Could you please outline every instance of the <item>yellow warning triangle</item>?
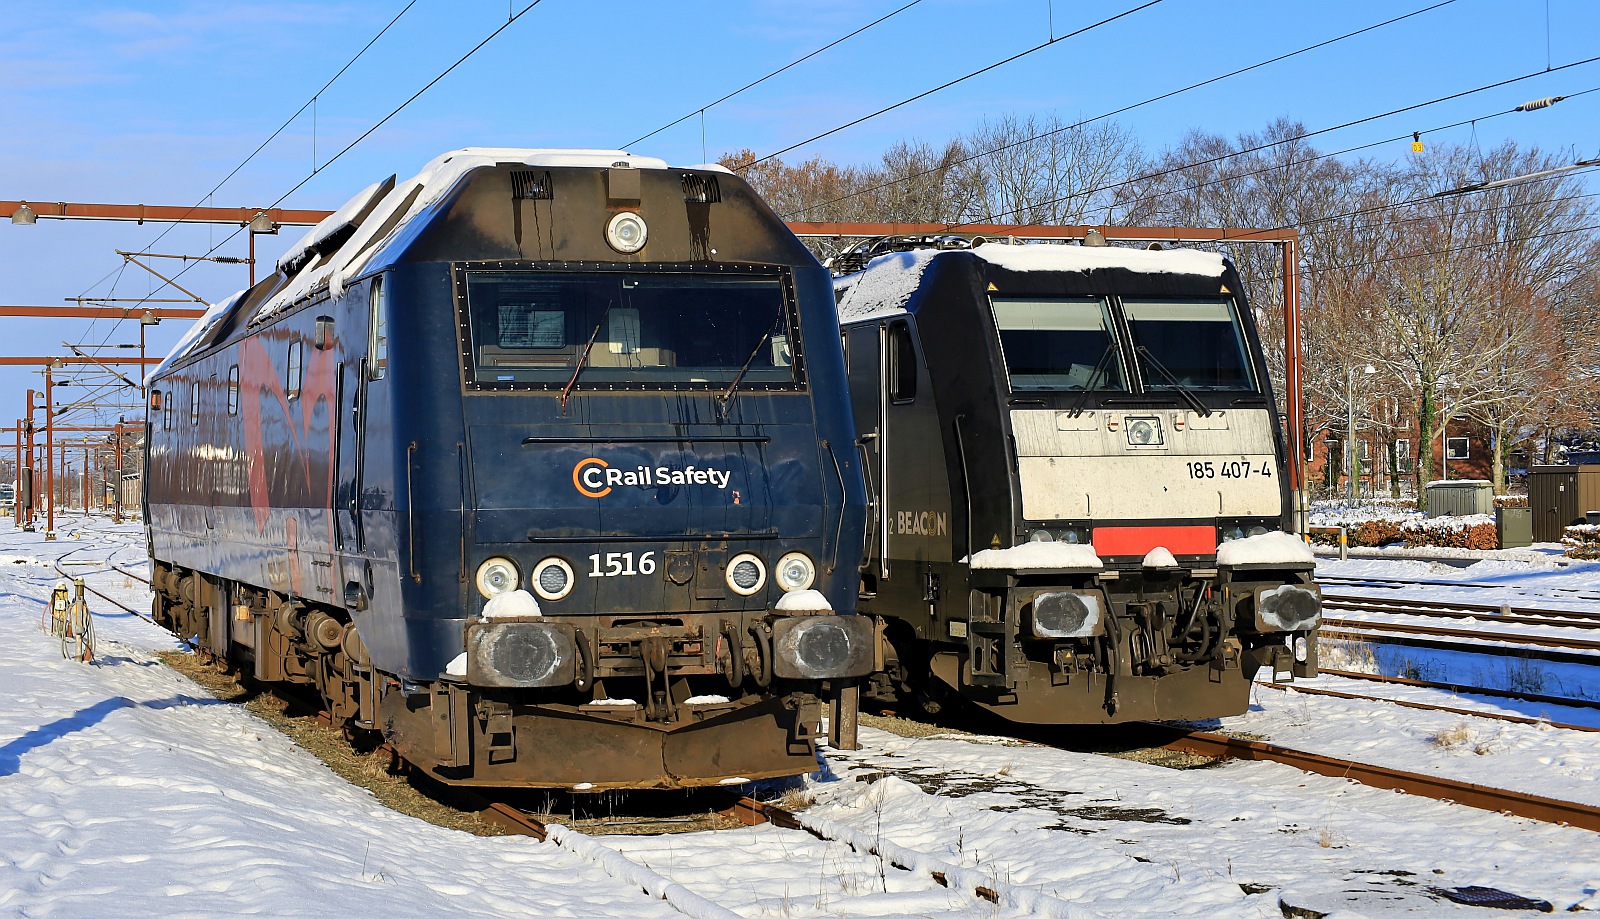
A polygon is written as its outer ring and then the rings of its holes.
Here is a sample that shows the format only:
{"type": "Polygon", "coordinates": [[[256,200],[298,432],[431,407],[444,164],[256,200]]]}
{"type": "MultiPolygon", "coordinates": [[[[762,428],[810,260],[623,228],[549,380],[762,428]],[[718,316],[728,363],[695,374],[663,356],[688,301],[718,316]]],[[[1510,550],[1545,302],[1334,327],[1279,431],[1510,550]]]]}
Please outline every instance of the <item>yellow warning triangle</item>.
{"type": "Polygon", "coordinates": [[[1230,289],[1224,284],[1221,288],[1221,293],[1228,294],[1226,293],[1231,293],[1230,289]]]}
{"type": "Polygon", "coordinates": [[[988,286],[987,290],[992,291],[997,291],[998,289],[995,284],[991,282],[988,286]]]}

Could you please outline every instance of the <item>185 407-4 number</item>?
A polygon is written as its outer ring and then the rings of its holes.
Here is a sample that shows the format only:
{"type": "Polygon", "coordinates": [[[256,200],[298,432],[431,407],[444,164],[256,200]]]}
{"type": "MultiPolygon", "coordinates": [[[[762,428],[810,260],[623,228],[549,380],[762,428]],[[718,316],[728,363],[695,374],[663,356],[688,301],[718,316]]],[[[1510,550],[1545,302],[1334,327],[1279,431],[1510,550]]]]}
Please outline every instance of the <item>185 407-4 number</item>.
{"type": "Polygon", "coordinates": [[[1185,463],[1190,479],[1245,479],[1256,476],[1272,478],[1272,461],[1268,459],[1256,464],[1246,460],[1200,461],[1189,461],[1185,463]]]}

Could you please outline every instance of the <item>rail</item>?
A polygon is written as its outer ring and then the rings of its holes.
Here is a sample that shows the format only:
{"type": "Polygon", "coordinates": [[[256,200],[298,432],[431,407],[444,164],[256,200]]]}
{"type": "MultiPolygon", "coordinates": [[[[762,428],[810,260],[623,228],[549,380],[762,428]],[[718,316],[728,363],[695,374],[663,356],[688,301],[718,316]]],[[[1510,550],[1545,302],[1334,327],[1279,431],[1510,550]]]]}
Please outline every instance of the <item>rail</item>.
{"type": "Polygon", "coordinates": [[[1219,759],[1273,762],[1294,767],[1313,774],[1348,779],[1371,787],[1389,789],[1466,806],[1600,832],[1600,806],[1565,801],[1296,750],[1265,742],[1206,732],[1187,733],[1177,729],[1170,729],[1175,736],[1161,746],[1166,749],[1219,759]]]}

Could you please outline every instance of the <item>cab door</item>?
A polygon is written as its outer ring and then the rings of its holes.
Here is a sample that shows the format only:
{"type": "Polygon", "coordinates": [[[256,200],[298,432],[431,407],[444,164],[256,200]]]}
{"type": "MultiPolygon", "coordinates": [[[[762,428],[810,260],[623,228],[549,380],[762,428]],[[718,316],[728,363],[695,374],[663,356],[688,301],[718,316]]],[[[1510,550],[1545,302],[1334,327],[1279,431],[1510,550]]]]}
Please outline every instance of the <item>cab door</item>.
{"type": "Polygon", "coordinates": [[[365,533],[362,523],[361,502],[365,469],[366,435],[370,381],[383,378],[387,371],[387,337],[384,322],[382,277],[373,279],[364,298],[358,294],[341,331],[341,359],[337,368],[337,403],[340,409],[335,442],[335,475],[333,500],[336,546],[341,558],[341,582],[349,605],[354,600],[358,609],[370,589],[369,569],[365,561],[365,533]],[[360,597],[350,595],[352,586],[359,588],[360,597]]]}

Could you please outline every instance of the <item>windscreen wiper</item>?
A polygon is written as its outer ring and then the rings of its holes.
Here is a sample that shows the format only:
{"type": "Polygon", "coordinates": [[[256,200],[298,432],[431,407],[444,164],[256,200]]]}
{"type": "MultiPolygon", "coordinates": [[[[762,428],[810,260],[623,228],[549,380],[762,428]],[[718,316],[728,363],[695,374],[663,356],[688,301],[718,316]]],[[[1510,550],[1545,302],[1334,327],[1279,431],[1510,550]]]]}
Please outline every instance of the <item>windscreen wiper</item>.
{"type": "Polygon", "coordinates": [[[769,341],[783,319],[781,309],[775,317],[773,324],[768,328],[757,342],[726,389],[717,398],[719,411],[725,415],[728,404],[731,402],[742,379],[765,344],[769,341]]]}
{"type": "Polygon", "coordinates": [[[1140,345],[1135,347],[1135,353],[1147,360],[1149,365],[1155,369],[1169,381],[1177,392],[1181,395],[1189,406],[1201,417],[1208,417],[1213,411],[1204,405],[1190,389],[1186,387],[1166,368],[1158,361],[1146,346],[1140,345]]]}
{"type": "Polygon", "coordinates": [[[1116,350],[1116,342],[1112,340],[1093,369],[1083,388],[1068,413],[1069,417],[1074,418],[1081,416],[1090,393],[1094,388],[1100,377],[1109,367],[1108,360],[1116,350]]]}
{"type": "Polygon", "coordinates": [[[608,300],[607,304],[589,337],[580,355],[576,367],[561,393],[559,402],[561,412],[564,414],[568,397],[585,365],[594,343],[603,326],[614,301],[608,300]]]}

